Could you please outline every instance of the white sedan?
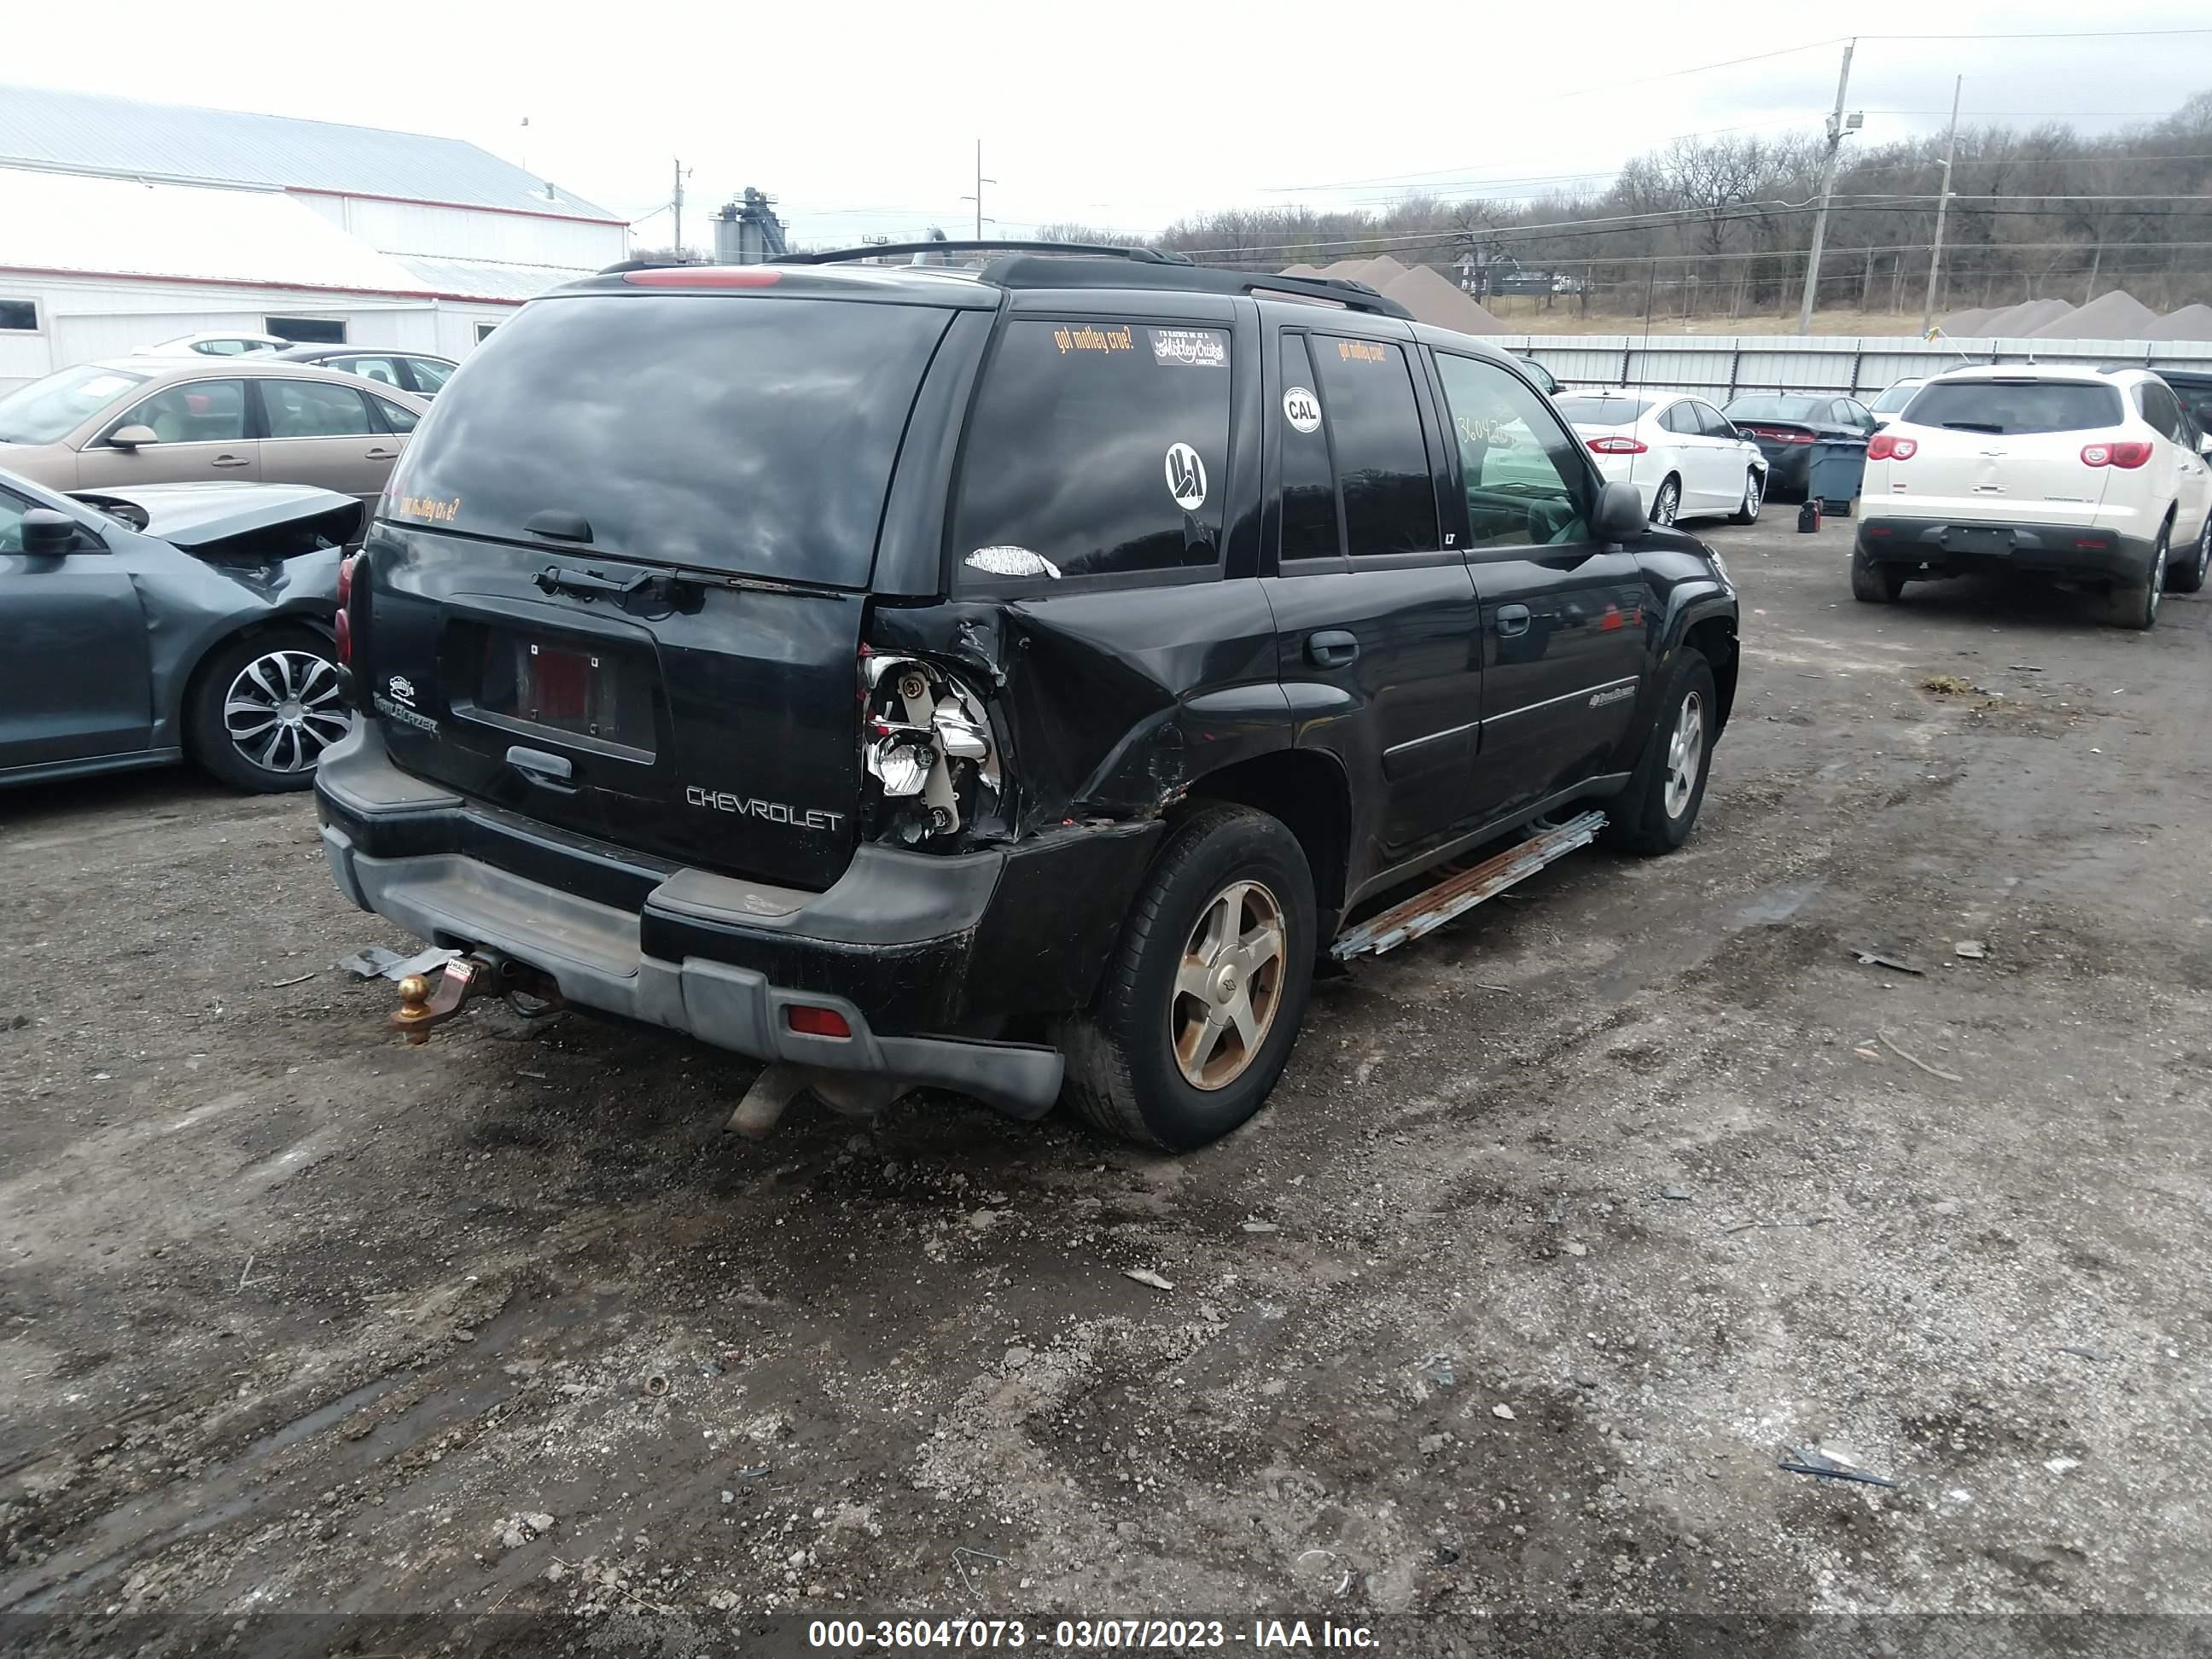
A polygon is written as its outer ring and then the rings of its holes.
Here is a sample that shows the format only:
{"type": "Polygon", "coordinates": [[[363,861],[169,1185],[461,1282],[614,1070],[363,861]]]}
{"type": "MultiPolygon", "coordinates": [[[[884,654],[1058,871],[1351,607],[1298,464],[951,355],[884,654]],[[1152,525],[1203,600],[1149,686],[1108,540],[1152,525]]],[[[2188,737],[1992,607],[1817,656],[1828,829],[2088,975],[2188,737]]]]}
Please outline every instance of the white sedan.
{"type": "Polygon", "coordinates": [[[1716,407],[1692,395],[1640,390],[1578,391],[1556,398],[1554,405],[1583,441],[1607,481],[1628,482],[1638,489],[1651,521],[1666,526],[1692,517],[1726,515],[1739,524],[1755,522],[1765,498],[1768,464],[1755,442],[1744,436],[1716,407]]]}

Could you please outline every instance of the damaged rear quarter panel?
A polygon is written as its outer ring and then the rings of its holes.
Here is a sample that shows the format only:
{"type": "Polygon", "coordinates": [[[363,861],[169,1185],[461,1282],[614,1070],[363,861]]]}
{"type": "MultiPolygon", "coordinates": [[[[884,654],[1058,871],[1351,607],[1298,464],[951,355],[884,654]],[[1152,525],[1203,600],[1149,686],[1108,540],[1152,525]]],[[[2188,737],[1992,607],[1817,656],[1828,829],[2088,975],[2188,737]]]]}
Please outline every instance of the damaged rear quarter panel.
{"type": "Polygon", "coordinates": [[[1259,583],[1210,580],[1088,589],[1069,583],[1035,598],[970,600],[919,610],[879,608],[870,636],[877,648],[934,656],[967,669],[988,692],[1006,732],[1024,835],[1071,818],[1157,817],[1207,772],[1291,744],[1290,713],[1276,678],[1274,619],[1259,583]]]}

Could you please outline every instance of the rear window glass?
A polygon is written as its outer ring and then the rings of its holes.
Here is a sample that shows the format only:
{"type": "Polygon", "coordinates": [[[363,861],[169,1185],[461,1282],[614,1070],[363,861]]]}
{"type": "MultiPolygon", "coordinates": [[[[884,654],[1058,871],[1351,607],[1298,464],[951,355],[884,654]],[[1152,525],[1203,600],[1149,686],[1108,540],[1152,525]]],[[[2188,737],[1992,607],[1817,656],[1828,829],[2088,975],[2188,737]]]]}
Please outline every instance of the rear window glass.
{"type": "Polygon", "coordinates": [[[1231,375],[1227,330],[1164,327],[1103,318],[1092,321],[1024,319],[1006,325],[987,369],[967,434],[954,526],[954,549],[964,568],[990,568],[974,556],[984,550],[1021,549],[1049,561],[1065,578],[1212,565],[1224,524],[1231,375]]]}
{"type": "Polygon", "coordinates": [[[1586,395],[1569,395],[1555,399],[1555,406],[1562,416],[1572,424],[1613,426],[1632,424],[1650,407],[1650,400],[1586,395]]]}
{"type": "Polygon", "coordinates": [[[1778,420],[1796,422],[1829,419],[1832,400],[1826,398],[1760,396],[1735,398],[1728,404],[1725,412],[1731,420],[1778,420]]]}
{"type": "Polygon", "coordinates": [[[689,567],[854,587],[867,582],[888,482],[918,385],[949,318],[942,310],[888,304],[752,296],[662,295],[548,299],[526,306],[472,356],[471,372],[440,398],[392,475],[383,511],[404,521],[525,540],[525,521],[548,509],[580,514],[591,526],[593,549],[689,567]]]}
{"type": "Polygon", "coordinates": [[[1903,417],[1911,424],[1999,434],[2027,434],[2100,428],[2121,423],[2124,415],[2118,390],[2112,386],[2076,382],[2042,382],[1965,381],[1927,386],[1912,399],[1903,417]]]}

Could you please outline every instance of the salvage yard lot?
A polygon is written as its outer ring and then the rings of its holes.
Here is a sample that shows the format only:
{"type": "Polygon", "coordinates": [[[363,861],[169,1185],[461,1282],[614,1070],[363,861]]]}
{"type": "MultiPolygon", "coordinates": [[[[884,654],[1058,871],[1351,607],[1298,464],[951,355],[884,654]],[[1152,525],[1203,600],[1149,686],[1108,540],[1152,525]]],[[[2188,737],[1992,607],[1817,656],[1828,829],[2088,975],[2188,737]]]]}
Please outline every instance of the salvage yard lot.
{"type": "Polygon", "coordinates": [[[672,1610],[714,1623],[728,1609],[1344,1613],[1545,1607],[1660,1610],[2203,1608],[2212,1578],[2204,1383],[2212,917],[2203,846],[2212,802],[2212,601],[2176,597],[2147,635],[2075,622],[2069,600],[1954,584],[1880,610],[1848,598],[1848,522],[1804,538],[1778,520],[1706,529],[1742,588],[1745,673],[1696,838],[1671,859],[1580,854],[1438,934],[1326,983],[1273,1107],[1221,1146],[1174,1160],[928,1097],[870,1126],[801,1109],[763,1146],[721,1132],[750,1065],[653,1033],[480,1009],[412,1049],[386,1033],[392,990],[333,970],[357,946],[408,942],[334,892],[303,797],[235,799],[175,773],[0,797],[0,1610],[672,1610]],[[1899,1481],[1894,1491],[1782,1473],[1777,1456],[1810,1442],[1899,1481]]]}

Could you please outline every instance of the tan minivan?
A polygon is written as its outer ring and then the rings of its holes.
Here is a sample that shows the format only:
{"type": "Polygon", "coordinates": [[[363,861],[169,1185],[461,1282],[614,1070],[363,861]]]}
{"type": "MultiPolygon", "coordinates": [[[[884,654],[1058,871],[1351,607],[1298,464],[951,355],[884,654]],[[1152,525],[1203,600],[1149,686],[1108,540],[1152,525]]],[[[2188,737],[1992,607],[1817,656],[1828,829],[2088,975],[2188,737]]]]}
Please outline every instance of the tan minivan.
{"type": "Polygon", "coordinates": [[[0,396],[0,465],[54,489],[74,490],[215,480],[311,484],[374,501],[428,403],[408,392],[312,365],[264,360],[139,356],[76,365],[0,396]]]}

